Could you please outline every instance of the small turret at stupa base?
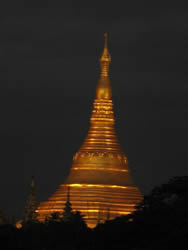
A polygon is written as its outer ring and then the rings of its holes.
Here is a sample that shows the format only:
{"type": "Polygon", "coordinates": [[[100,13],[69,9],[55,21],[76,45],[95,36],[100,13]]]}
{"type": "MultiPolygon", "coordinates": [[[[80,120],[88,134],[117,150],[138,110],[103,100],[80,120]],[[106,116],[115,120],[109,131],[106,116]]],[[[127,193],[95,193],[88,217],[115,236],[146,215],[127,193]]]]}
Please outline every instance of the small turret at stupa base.
{"type": "Polygon", "coordinates": [[[22,229],[23,224],[28,223],[36,222],[38,213],[37,215],[37,212],[36,214],[37,202],[35,190],[35,181],[33,176],[32,175],[30,186],[30,191],[28,196],[26,202],[24,213],[23,219],[20,220],[15,223],[16,228],[20,229],[21,227],[22,229]]]}
{"type": "Polygon", "coordinates": [[[35,181],[33,175],[32,177],[30,187],[30,191],[29,195],[27,199],[25,208],[23,221],[24,223],[34,221],[36,220],[37,215],[35,211],[37,207],[37,203],[35,191],[35,181]]]}
{"type": "Polygon", "coordinates": [[[107,45],[107,34],[105,34],[105,45],[102,55],[100,59],[101,71],[100,77],[96,89],[96,97],[90,121],[90,126],[88,134],[84,142],[79,151],[75,154],[70,172],[68,178],[46,202],[41,202],[40,205],[36,211],[38,215],[38,219],[42,221],[51,213],[58,212],[62,212],[66,202],[67,197],[66,194],[67,187],[70,187],[70,194],[72,207],[73,211],[80,211],[89,227],[95,227],[98,222],[104,222],[108,218],[113,219],[118,216],[125,215],[133,212],[135,205],[139,203],[142,199],[142,196],[139,190],[133,183],[127,164],[127,159],[122,150],[114,129],[114,116],[112,98],[112,91],[109,76],[109,67],[111,60],[107,45]]]}
{"type": "Polygon", "coordinates": [[[70,222],[72,219],[74,215],[73,211],[72,210],[72,204],[70,202],[70,188],[71,187],[67,186],[67,198],[64,209],[63,214],[63,221],[68,222],[70,222]]]}

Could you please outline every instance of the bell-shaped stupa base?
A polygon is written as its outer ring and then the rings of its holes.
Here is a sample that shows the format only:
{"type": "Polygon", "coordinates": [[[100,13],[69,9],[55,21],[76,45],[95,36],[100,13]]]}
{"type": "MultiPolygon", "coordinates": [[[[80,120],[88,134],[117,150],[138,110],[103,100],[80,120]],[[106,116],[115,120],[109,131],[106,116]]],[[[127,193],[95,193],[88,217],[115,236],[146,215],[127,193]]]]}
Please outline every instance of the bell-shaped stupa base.
{"type": "Polygon", "coordinates": [[[111,220],[119,216],[130,214],[134,211],[134,205],[141,201],[142,197],[137,187],[129,187],[113,185],[91,184],[62,184],[52,196],[45,202],[41,202],[40,206],[38,209],[39,214],[38,219],[43,222],[51,213],[58,212],[62,214],[66,201],[67,195],[67,186],[70,186],[70,199],[72,206],[73,211],[80,211],[83,216],[84,214],[84,219],[89,227],[91,228],[95,227],[98,223],[102,223],[107,220],[111,220]]]}

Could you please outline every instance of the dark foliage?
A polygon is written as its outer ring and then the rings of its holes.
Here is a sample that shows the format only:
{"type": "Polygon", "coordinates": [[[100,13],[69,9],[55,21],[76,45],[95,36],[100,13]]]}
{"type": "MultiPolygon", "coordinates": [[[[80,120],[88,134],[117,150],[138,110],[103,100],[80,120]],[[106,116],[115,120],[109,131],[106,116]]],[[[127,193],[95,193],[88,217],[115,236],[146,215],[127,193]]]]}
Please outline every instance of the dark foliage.
{"type": "Polygon", "coordinates": [[[20,229],[20,234],[22,238],[22,249],[44,249],[48,250],[55,249],[53,250],[60,249],[75,249],[84,249],[85,245],[87,245],[87,240],[84,239],[89,234],[89,230],[86,225],[82,217],[79,212],[76,212],[69,222],[65,222],[59,213],[54,213],[47,219],[45,223],[33,222],[28,223],[23,225],[22,229],[20,229]],[[28,241],[30,243],[28,246],[28,241]]]}
{"type": "Polygon", "coordinates": [[[153,189],[150,195],[144,197],[143,201],[137,206],[136,212],[128,216],[123,216],[115,219],[115,220],[107,222],[103,225],[99,225],[95,230],[95,234],[97,249],[102,249],[106,245],[110,249],[122,249],[124,246],[127,249],[179,249],[182,243],[181,249],[187,249],[188,241],[187,224],[188,226],[188,177],[175,177],[167,183],[153,189]]]}

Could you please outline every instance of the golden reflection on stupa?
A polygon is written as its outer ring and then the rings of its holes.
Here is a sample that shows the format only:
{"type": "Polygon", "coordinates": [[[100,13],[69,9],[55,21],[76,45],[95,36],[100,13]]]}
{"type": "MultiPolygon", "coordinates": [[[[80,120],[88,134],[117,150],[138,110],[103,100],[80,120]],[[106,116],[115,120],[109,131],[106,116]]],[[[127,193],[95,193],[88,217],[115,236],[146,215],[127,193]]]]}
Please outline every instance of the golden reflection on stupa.
{"type": "Polygon", "coordinates": [[[138,188],[133,184],[127,164],[127,159],[121,148],[115,132],[114,125],[115,121],[114,116],[112,98],[112,90],[109,75],[109,67],[111,59],[107,44],[107,35],[105,32],[105,42],[104,49],[100,58],[100,64],[101,70],[99,80],[96,89],[96,95],[90,120],[90,128],[87,136],[78,152],[74,156],[70,173],[64,184],[60,185],[56,192],[46,201],[41,203],[37,210],[39,220],[44,221],[46,217],[55,212],[62,213],[66,201],[67,193],[67,188],[70,187],[70,203],[71,201],[73,211],[79,211],[83,214],[87,224],[91,228],[96,226],[98,222],[103,222],[108,219],[113,219],[118,216],[126,215],[134,211],[134,206],[142,200],[142,196],[138,188]]]}

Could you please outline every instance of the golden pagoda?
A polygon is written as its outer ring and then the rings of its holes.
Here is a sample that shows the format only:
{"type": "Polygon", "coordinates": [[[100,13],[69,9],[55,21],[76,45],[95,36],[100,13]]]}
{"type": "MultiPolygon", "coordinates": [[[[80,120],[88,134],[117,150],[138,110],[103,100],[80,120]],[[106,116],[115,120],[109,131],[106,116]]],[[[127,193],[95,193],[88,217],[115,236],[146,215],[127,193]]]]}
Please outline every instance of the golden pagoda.
{"type": "Polygon", "coordinates": [[[62,213],[67,199],[67,189],[70,188],[70,203],[71,201],[73,211],[80,211],[89,227],[95,227],[98,222],[103,222],[108,219],[113,219],[118,216],[126,215],[134,211],[136,205],[142,200],[142,196],[138,188],[133,184],[127,164],[127,159],[121,148],[115,132],[114,125],[115,121],[114,116],[112,98],[112,91],[109,76],[109,67],[111,60],[107,45],[107,35],[105,32],[105,42],[104,49],[100,58],[101,71],[96,90],[96,96],[90,120],[90,128],[87,136],[78,152],[74,156],[70,173],[64,184],[61,184],[55,193],[46,201],[41,203],[37,210],[39,220],[44,221],[46,217],[55,212],[62,213]]]}

